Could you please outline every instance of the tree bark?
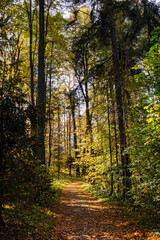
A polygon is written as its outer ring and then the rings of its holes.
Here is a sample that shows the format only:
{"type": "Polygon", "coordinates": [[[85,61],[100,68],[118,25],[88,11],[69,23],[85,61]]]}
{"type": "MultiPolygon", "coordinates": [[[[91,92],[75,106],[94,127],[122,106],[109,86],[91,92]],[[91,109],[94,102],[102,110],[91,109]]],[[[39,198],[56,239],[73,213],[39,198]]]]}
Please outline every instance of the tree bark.
{"type": "MultiPolygon", "coordinates": [[[[71,92],[70,97],[71,110],[72,114],[73,125],[74,135],[74,141],[75,157],[77,161],[77,156],[78,154],[77,149],[78,151],[77,142],[77,137],[76,128],[75,113],[75,101],[74,97],[75,97],[73,93],[72,94],[71,92]]],[[[76,165],[76,176],[79,177],[80,177],[80,169],[78,163],[76,165]]]]}
{"type": "Polygon", "coordinates": [[[110,160],[111,174],[111,185],[110,196],[112,196],[113,192],[113,174],[112,170],[113,164],[112,154],[112,150],[111,135],[111,131],[110,116],[110,110],[109,103],[108,88],[107,91],[107,102],[108,108],[107,106],[108,114],[108,127],[109,141],[110,156],[110,160]]]}
{"type": "Polygon", "coordinates": [[[46,95],[45,76],[45,68],[44,55],[45,51],[44,36],[44,0],[39,0],[39,41],[38,60],[38,97],[37,101],[38,107],[38,132],[39,146],[37,150],[37,156],[41,163],[44,164],[45,164],[45,119],[46,105],[45,107],[46,95]]]}
{"type": "Polygon", "coordinates": [[[48,165],[50,168],[51,164],[52,152],[51,150],[52,144],[52,131],[51,116],[51,103],[52,87],[52,83],[51,85],[52,77],[52,61],[51,59],[50,65],[49,80],[49,158],[48,165]]]}
{"type": "Polygon", "coordinates": [[[116,164],[118,172],[117,185],[117,193],[119,193],[119,168],[118,153],[118,142],[117,129],[116,114],[115,108],[115,104],[113,92],[114,91],[113,86],[113,84],[111,78],[109,82],[110,84],[110,92],[112,100],[112,111],[113,119],[114,131],[115,147],[115,152],[116,164]]]}
{"type": "MultiPolygon", "coordinates": [[[[4,194],[3,187],[4,189],[3,184],[4,169],[3,164],[4,166],[4,140],[3,123],[3,110],[1,105],[1,110],[0,112],[1,116],[0,123],[1,127],[0,125],[0,230],[3,230],[5,226],[5,225],[2,215],[3,206],[4,194]]],[[[1,95],[0,97],[2,97],[1,95]]]]}
{"type": "Polygon", "coordinates": [[[58,159],[56,160],[58,160],[57,164],[58,172],[58,180],[60,176],[60,130],[61,132],[60,125],[60,107],[58,104],[58,159]]]}
{"type": "Polygon", "coordinates": [[[71,150],[71,114],[69,111],[69,115],[68,128],[68,149],[69,163],[69,175],[71,178],[72,174],[72,165],[71,150]]]}
{"type": "Polygon", "coordinates": [[[89,107],[89,101],[88,86],[88,60],[87,51],[84,56],[84,71],[85,87],[85,94],[86,92],[85,96],[86,110],[86,126],[87,124],[86,130],[86,134],[89,135],[90,135],[91,145],[92,143],[92,130],[91,117],[89,107]]]}
{"type": "Polygon", "coordinates": [[[127,198],[127,193],[130,189],[130,185],[129,174],[127,167],[128,167],[128,158],[126,154],[124,154],[124,151],[126,147],[126,141],[125,126],[123,117],[123,113],[122,94],[122,90],[120,81],[120,77],[119,64],[117,47],[116,34],[114,19],[113,11],[112,6],[109,6],[110,23],[109,27],[110,27],[111,38],[112,46],[113,66],[114,77],[116,93],[116,97],[117,109],[118,117],[119,133],[120,139],[121,157],[121,161],[123,176],[123,199],[126,200],[127,198]]]}
{"type": "Polygon", "coordinates": [[[30,79],[30,83],[31,95],[31,102],[34,107],[35,102],[34,101],[34,71],[33,66],[32,47],[33,38],[32,29],[32,0],[30,0],[30,4],[29,19],[29,24],[30,40],[30,77],[31,75],[30,79]]]}

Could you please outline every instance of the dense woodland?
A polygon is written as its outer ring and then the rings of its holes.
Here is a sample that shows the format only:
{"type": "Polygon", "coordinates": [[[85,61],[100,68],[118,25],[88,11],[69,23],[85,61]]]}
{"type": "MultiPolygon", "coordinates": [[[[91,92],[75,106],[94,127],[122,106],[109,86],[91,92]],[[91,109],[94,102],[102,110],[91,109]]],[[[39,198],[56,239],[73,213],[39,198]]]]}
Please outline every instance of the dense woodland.
{"type": "MultiPolygon", "coordinates": [[[[126,202],[135,210],[143,212],[144,218],[156,222],[160,211],[160,16],[159,5],[155,1],[143,0],[92,0],[88,1],[28,0],[0,0],[0,25],[1,29],[0,42],[0,224],[3,228],[12,221],[17,213],[32,205],[36,206],[32,213],[36,215],[37,208],[48,206],[56,197],[57,192],[52,183],[53,178],[60,179],[62,174],[75,177],[81,177],[90,183],[92,188],[102,196],[126,202]]],[[[37,228],[35,219],[31,217],[26,219],[23,213],[20,217],[37,228]]]]}

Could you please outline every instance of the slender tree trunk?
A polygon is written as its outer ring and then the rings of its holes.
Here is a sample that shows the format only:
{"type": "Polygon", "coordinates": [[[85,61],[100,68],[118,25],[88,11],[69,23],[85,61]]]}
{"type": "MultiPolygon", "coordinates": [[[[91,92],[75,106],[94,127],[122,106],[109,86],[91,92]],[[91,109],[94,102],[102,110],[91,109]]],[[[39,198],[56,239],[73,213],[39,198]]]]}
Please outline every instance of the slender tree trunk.
{"type": "MultiPolygon", "coordinates": [[[[30,7],[28,13],[29,27],[30,43],[29,51],[30,59],[30,83],[31,97],[31,101],[32,107],[33,107],[34,107],[35,103],[34,96],[34,72],[33,55],[33,33],[32,26],[33,28],[32,19],[32,0],[30,0],[30,7]]],[[[34,136],[36,135],[37,131],[37,126],[35,113],[34,109],[32,108],[31,111],[31,120],[30,118],[31,124],[31,135],[34,136]]]]}
{"type": "Polygon", "coordinates": [[[1,125],[0,128],[0,230],[4,229],[5,225],[2,215],[3,205],[4,196],[3,187],[3,183],[4,169],[3,164],[4,166],[4,141],[3,124],[3,111],[1,106],[1,112],[0,110],[1,115],[0,124],[1,125]]]}
{"type": "Polygon", "coordinates": [[[51,150],[52,144],[52,131],[51,116],[51,103],[52,87],[52,83],[51,85],[52,77],[52,62],[51,60],[50,66],[49,81],[49,158],[48,165],[50,168],[51,164],[52,152],[51,150]]]}
{"type": "MultiPolygon", "coordinates": [[[[3,139],[1,142],[0,151],[0,230],[4,228],[5,226],[5,224],[2,216],[3,204],[4,197],[3,188],[3,177],[4,173],[3,168],[3,151],[2,147],[3,147],[2,143],[3,139]]],[[[0,137],[2,138],[1,135],[0,137]]]]}
{"type": "Polygon", "coordinates": [[[92,130],[91,117],[89,107],[89,100],[88,85],[88,59],[87,52],[84,57],[84,70],[85,86],[85,95],[86,111],[86,126],[87,124],[86,130],[86,134],[90,136],[91,143],[92,145],[92,130]]]}
{"type": "Polygon", "coordinates": [[[122,94],[120,79],[119,64],[117,47],[116,36],[115,26],[114,19],[113,10],[111,6],[109,7],[110,15],[110,29],[112,46],[113,64],[113,68],[115,84],[116,92],[117,111],[118,115],[119,132],[120,138],[121,156],[121,160],[123,175],[123,199],[126,200],[127,198],[127,193],[130,189],[130,184],[128,172],[127,168],[128,162],[128,158],[126,154],[124,154],[124,150],[126,146],[125,126],[123,116],[122,94]]]}
{"type": "MultiPolygon", "coordinates": [[[[78,156],[77,148],[78,150],[77,143],[77,137],[76,128],[75,113],[75,101],[73,93],[72,94],[71,92],[70,97],[71,110],[72,114],[73,125],[74,135],[74,141],[75,157],[77,161],[77,154],[78,156]]],[[[76,176],[79,177],[80,175],[80,170],[78,162],[76,165],[76,176]]]]}
{"type": "MultiPolygon", "coordinates": [[[[115,108],[115,104],[113,92],[114,91],[113,86],[112,80],[110,80],[110,92],[112,100],[112,109],[113,117],[114,133],[115,145],[115,149],[116,165],[118,170],[119,170],[119,166],[118,155],[118,144],[117,129],[116,117],[115,108]]],[[[117,193],[119,193],[119,175],[118,173],[117,189],[117,193]]]]}
{"type": "MultiPolygon", "coordinates": [[[[33,107],[35,105],[34,98],[34,72],[33,55],[33,35],[32,26],[33,28],[32,19],[32,0],[30,0],[29,7],[28,9],[28,5],[26,1],[27,0],[25,0],[25,4],[28,16],[29,26],[29,51],[30,67],[30,82],[31,98],[31,103],[33,107]]],[[[31,122],[31,129],[32,127],[32,120],[31,122]]]]}
{"type": "Polygon", "coordinates": [[[64,153],[66,157],[66,110],[64,105],[64,153]]]}
{"type": "Polygon", "coordinates": [[[69,115],[68,128],[68,148],[69,162],[69,175],[71,178],[72,174],[72,166],[71,151],[71,114],[69,111],[69,115]]]}
{"type": "Polygon", "coordinates": [[[58,180],[60,176],[60,130],[61,132],[60,125],[60,106],[58,106],[58,159],[56,160],[58,160],[57,164],[58,172],[58,180]]]}
{"type": "MultiPolygon", "coordinates": [[[[117,126],[116,119],[115,110],[114,101],[113,104],[113,116],[114,130],[115,144],[115,148],[116,162],[117,168],[119,169],[118,153],[118,145],[117,130],[117,126]]],[[[118,174],[118,178],[117,181],[118,179],[117,188],[117,192],[118,194],[120,189],[119,182],[119,176],[118,174]]]]}
{"type": "Polygon", "coordinates": [[[30,83],[31,95],[31,102],[34,107],[35,102],[34,101],[34,75],[33,62],[33,58],[32,54],[33,56],[32,50],[33,40],[32,25],[32,0],[30,0],[30,5],[29,20],[29,24],[30,40],[30,77],[31,75],[30,79],[30,83]]]}
{"type": "Polygon", "coordinates": [[[38,107],[38,136],[40,145],[37,150],[37,156],[41,163],[44,164],[45,164],[45,118],[46,108],[45,104],[46,98],[45,76],[45,68],[44,55],[45,51],[44,38],[44,0],[39,0],[39,41],[38,60],[38,97],[37,101],[38,107]]]}
{"type": "MultiPolygon", "coordinates": [[[[3,94],[3,90],[6,76],[6,66],[7,68],[6,59],[6,53],[4,53],[5,55],[3,57],[4,60],[3,65],[4,63],[3,68],[3,73],[2,80],[2,84],[1,89],[3,94]]],[[[1,97],[2,97],[2,96],[1,95],[1,97]]]]}
{"type": "Polygon", "coordinates": [[[111,187],[110,196],[112,196],[113,192],[113,174],[112,170],[113,164],[112,154],[112,150],[111,135],[111,131],[110,116],[110,110],[109,103],[108,88],[107,90],[107,102],[108,108],[107,106],[108,114],[108,126],[109,140],[110,157],[111,174],[111,187]]]}

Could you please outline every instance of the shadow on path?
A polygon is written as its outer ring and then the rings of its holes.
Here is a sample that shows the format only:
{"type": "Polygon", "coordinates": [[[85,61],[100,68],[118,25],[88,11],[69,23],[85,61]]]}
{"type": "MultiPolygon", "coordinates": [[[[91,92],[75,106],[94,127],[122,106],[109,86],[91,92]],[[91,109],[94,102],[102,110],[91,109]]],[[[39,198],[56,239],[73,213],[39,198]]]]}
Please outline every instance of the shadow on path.
{"type": "Polygon", "coordinates": [[[92,196],[83,189],[81,182],[77,182],[66,185],[63,191],[61,198],[61,203],[58,209],[57,208],[58,214],[55,230],[54,230],[52,239],[59,240],[86,240],[90,239],[103,240],[139,240],[143,239],[148,240],[158,240],[159,238],[151,236],[147,233],[144,232],[135,225],[130,222],[127,218],[123,217],[117,213],[115,209],[110,206],[105,207],[100,203],[92,196]]]}

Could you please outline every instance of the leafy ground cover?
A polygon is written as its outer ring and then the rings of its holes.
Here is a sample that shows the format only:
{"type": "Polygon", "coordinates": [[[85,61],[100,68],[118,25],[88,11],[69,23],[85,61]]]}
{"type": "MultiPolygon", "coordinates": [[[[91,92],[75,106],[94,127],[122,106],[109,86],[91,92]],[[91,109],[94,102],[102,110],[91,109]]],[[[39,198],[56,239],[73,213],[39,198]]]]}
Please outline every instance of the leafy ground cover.
{"type": "Polygon", "coordinates": [[[91,239],[102,240],[100,239],[109,240],[111,239],[116,240],[158,240],[160,236],[156,236],[150,232],[145,229],[140,228],[139,225],[134,222],[133,219],[127,216],[123,216],[117,209],[117,206],[113,205],[106,205],[102,204],[99,200],[85,190],[82,186],[83,182],[74,182],[66,185],[61,195],[61,202],[59,207],[57,210],[58,213],[56,221],[56,226],[53,232],[53,235],[51,239],[67,240],[71,239],[75,240],[84,240],[91,239]]]}
{"type": "Polygon", "coordinates": [[[112,239],[117,240],[159,240],[160,238],[158,231],[154,232],[148,228],[140,227],[139,223],[135,221],[135,219],[129,215],[133,214],[128,206],[124,206],[113,199],[112,201],[105,197],[105,193],[101,194],[101,200],[94,196],[100,197],[100,192],[98,188],[73,178],[69,178],[64,174],[57,179],[56,177],[53,179],[52,186],[54,194],[52,199],[46,197],[47,200],[45,204],[16,204],[11,206],[6,205],[4,209],[4,214],[6,225],[5,231],[1,233],[0,239],[3,240],[61,240],[73,239],[80,240],[94,239],[99,240],[103,239],[108,240],[112,239]],[[122,210],[128,209],[128,214],[126,212],[122,214],[122,210]]]}
{"type": "Polygon", "coordinates": [[[111,206],[116,208],[116,211],[125,216],[131,218],[131,215],[133,221],[146,231],[151,232],[160,239],[160,230],[159,232],[160,226],[160,216],[158,212],[150,211],[149,213],[148,209],[144,209],[135,204],[130,200],[124,202],[117,198],[117,196],[115,195],[109,197],[108,195],[108,191],[106,189],[102,189],[100,185],[93,185],[87,182],[85,182],[84,184],[83,182],[83,187],[90,193],[94,196],[98,198],[100,202],[101,202],[106,206],[111,206]]]}
{"type": "Polygon", "coordinates": [[[53,228],[56,215],[55,210],[59,202],[59,196],[65,184],[75,181],[64,174],[61,174],[59,178],[54,177],[52,183],[52,194],[46,192],[45,201],[44,200],[38,203],[30,201],[24,202],[26,201],[16,201],[11,205],[4,205],[3,211],[3,215],[6,225],[4,231],[1,232],[0,237],[1,240],[7,240],[5,239],[11,240],[18,239],[22,240],[31,239],[50,239],[50,233],[53,228]]]}

